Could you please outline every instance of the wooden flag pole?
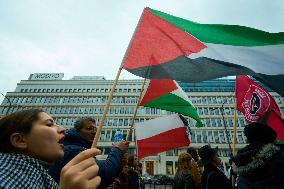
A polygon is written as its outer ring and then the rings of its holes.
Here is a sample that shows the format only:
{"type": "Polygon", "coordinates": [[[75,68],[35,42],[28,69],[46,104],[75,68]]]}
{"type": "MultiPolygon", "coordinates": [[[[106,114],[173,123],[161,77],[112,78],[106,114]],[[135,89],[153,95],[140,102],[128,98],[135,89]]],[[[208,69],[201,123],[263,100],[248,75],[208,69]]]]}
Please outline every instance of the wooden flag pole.
{"type": "Polygon", "coordinates": [[[118,71],[114,82],[112,86],[111,92],[109,94],[108,100],[104,108],[104,111],[99,123],[99,126],[98,126],[96,134],[92,144],[92,148],[96,148],[97,143],[99,139],[102,127],[108,110],[113,96],[113,94],[115,90],[120,74],[122,70],[122,66],[121,66],[118,71]]]}
{"type": "Polygon", "coordinates": [[[127,137],[127,141],[131,141],[133,130],[133,128],[137,112],[138,108],[139,107],[142,96],[144,89],[145,84],[146,82],[146,78],[145,78],[141,87],[141,89],[139,97],[137,103],[135,107],[134,113],[131,121],[129,132],[127,137]]]}
{"type": "MultiPolygon", "coordinates": [[[[236,97],[234,97],[234,127],[233,142],[233,156],[237,155],[236,154],[236,139],[237,131],[236,127],[237,119],[237,106],[236,97]]],[[[233,173],[232,178],[232,184],[233,188],[235,187],[236,179],[235,175],[233,173]]],[[[231,164],[231,169],[233,169],[233,167],[231,164]]]]}
{"type": "Polygon", "coordinates": [[[236,154],[236,137],[237,131],[236,127],[237,119],[237,109],[236,96],[234,99],[234,107],[235,105],[234,110],[234,128],[233,143],[233,156],[237,155],[236,154]]]}

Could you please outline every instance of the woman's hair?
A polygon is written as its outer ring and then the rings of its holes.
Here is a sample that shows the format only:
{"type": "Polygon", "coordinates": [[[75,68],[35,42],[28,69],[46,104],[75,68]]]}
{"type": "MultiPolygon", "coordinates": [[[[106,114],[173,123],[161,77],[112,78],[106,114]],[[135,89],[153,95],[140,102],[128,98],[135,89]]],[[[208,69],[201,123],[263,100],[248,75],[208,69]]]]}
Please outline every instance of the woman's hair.
{"type": "Polygon", "coordinates": [[[199,160],[199,156],[198,155],[197,149],[193,147],[189,147],[187,150],[187,154],[188,152],[196,162],[199,160]]]}
{"type": "Polygon", "coordinates": [[[192,156],[190,154],[186,153],[181,153],[179,156],[178,161],[178,165],[177,172],[185,170],[190,170],[192,166],[191,164],[192,156]]]}
{"type": "Polygon", "coordinates": [[[79,119],[75,121],[74,128],[78,131],[79,131],[84,127],[87,122],[91,122],[96,123],[96,120],[90,117],[82,117],[84,118],[79,118],[79,119]]]}
{"type": "Polygon", "coordinates": [[[38,114],[45,111],[38,109],[28,109],[30,110],[25,110],[16,112],[8,115],[0,119],[0,153],[13,153],[17,152],[17,150],[10,142],[10,136],[14,133],[28,133],[31,131],[33,123],[38,120],[38,114]]]}
{"type": "Polygon", "coordinates": [[[196,162],[195,162],[190,154],[185,152],[180,154],[178,160],[178,165],[177,172],[183,171],[186,170],[190,171],[191,174],[194,182],[195,186],[198,187],[201,185],[201,174],[198,166],[196,162]]]}

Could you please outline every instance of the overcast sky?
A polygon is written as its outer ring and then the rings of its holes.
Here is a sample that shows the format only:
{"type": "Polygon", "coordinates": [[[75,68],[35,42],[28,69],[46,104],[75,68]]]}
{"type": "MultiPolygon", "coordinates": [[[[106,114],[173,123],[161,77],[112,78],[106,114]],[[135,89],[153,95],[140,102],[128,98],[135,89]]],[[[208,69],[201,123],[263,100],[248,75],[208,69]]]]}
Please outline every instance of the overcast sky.
{"type": "MultiPolygon", "coordinates": [[[[104,76],[108,79],[114,79],[127,47],[144,7],[149,7],[196,22],[205,23],[243,25],[271,32],[279,32],[284,31],[284,0],[278,0],[166,0],[73,0],[0,0],[0,92],[4,94],[15,89],[17,83],[28,78],[30,73],[45,73],[60,72],[65,74],[64,79],[69,79],[73,76],[84,75],[99,75],[104,76]]],[[[124,70],[119,79],[138,78],[124,70]]],[[[0,102],[4,99],[1,95],[0,102]]]]}

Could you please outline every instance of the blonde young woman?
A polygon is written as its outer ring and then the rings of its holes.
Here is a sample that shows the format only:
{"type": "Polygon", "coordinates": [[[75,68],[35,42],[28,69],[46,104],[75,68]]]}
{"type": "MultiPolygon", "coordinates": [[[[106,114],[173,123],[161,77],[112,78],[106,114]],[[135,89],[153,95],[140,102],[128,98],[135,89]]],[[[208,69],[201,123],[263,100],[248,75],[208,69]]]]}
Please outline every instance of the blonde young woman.
{"type": "Polygon", "coordinates": [[[190,154],[186,153],[182,153],[179,155],[178,162],[178,166],[177,171],[174,178],[174,184],[173,189],[193,189],[200,188],[201,178],[201,176],[199,172],[197,164],[194,161],[190,154]]]}

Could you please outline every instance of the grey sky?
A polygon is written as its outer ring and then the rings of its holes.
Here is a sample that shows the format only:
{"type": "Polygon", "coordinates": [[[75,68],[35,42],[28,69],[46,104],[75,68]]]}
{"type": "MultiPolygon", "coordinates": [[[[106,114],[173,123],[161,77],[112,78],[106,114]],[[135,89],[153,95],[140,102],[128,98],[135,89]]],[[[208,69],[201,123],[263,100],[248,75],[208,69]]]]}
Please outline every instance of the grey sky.
{"type": "MultiPolygon", "coordinates": [[[[278,0],[184,0],[81,0],[0,0],[0,92],[5,94],[9,91],[13,91],[20,80],[27,79],[30,73],[45,72],[43,73],[58,72],[66,73],[64,79],[69,79],[73,76],[78,75],[102,75],[109,79],[114,79],[117,71],[137,23],[144,7],[150,7],[162,11],[190,20],[201,23],[230,24],[248,26],[271,32],[279,32],[284,31],[284,0],[278,0]]],[[[138,78],[124,70],[119,79],[132,78],[138,78]]],[[[0,102],[4,98],[0,96],[0,102]]]]}

